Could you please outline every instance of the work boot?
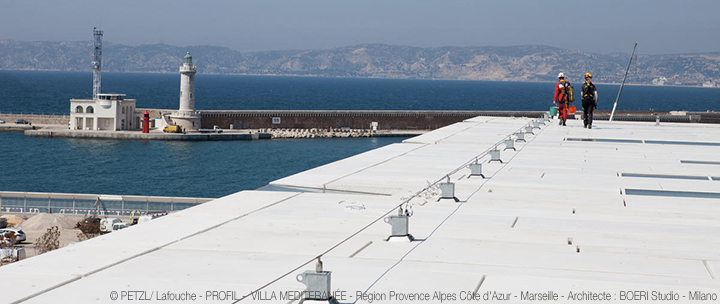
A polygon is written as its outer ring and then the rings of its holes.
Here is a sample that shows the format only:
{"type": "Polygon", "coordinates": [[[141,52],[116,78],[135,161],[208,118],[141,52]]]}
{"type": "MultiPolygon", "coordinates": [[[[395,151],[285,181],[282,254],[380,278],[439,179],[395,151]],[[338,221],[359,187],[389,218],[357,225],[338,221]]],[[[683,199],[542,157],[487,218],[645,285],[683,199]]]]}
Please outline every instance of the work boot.
{"type": "Polygon", "coordinates": [[[566,126],[566,124],[564,120],[562,124],[564,126],[566,126]]]}
{"type": "Polygon", "coordinates": [[[592,129],[592,126],[590,125],[588,125],[588,129],[592,129]]]}

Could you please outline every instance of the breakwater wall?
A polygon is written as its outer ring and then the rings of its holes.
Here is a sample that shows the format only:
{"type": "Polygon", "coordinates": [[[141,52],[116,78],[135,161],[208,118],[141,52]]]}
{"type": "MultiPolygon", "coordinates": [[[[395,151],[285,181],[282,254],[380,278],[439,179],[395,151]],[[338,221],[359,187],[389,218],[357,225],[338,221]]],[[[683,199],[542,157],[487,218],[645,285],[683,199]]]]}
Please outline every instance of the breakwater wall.
{"type": "Polygon", "coordinates": [[[7,123],[12,123],[19,119],[23,119],[33,124],[61,125],[68,125],[70,119],[70,115],[46,114],[29,114],[7,113],[0,113],[0,120],[4,120],[7,123]]]}
{"type": "MultiPolygon", "coordinates": [[[[539,117],[545,112],[539,111],[379,111],[363,110],[353,111],[331,110],[199,110],[201,117],[201,127],[206,128],[212,128],[215,124],[224,129],[300,129],[304,130],[319,129],[349,129],[364,130],[371,129],[371,123],[377,122],[377,130],[432,130],[470,118],[478,116],[521,117],[539,117]]],[[[720,123],[720,112],[656,112],[642,111],[638,112],[618,111],[614,119],[620,121],[654,121],[658,118],[663,122],[716,123],[720,123]]],[[[71,116],[62,115],[0,113],[0,119],[5,120],[7,124],[13,124],[16,119],[24,119],[35,125],[67,125],[71,116]]],[[[176,111],[171,109],[150,109],[138,108],[137,113],[143,113],[146,109],[152,118],[176,111]]],[[[595,120],[605,120],[609,119],[609,113],[597,111],[595,115],[595,120]]],[[[13,127],[0,130],[14,131],[13,127]]]]}
{"type": "Polygon", "coordinates": [[[258,132],[266,133],[271,135],[271,138],[344,138],[370,137],[374,135],[369,129],[349,129],[345,130],[333,129],[321,129],[313,128],[311,129],[259,129],[258,132]]]}
{"type": "Polygon", "coordinates": [[[214,124],[226,129],[263,129],[267,128],[276,129],[330,129],[334,128],[349,129],[371,129],[371,124],[376,121],[378,130],[432,130],[481,115],[490,116],[541,117],[543,112],[539,111],[378,111],[308,110],[247,110],[243,111],[235,110],[201,110],[201,125],[205,128],[211,128],[214,124]]]}
{"type": "MultiPolygon", "coordinates": [[[[720,112],[713,112],[709,111],[705,112],[694,112],[680,111],[660,112],[638,111],[617,111],[612,119],[616,121],[635,121],[654,122],[652,121],[679,123],[697,123],[720,124],[720,112]]],[[[609,120],[611,113],[604,111],[596,111],[594,114],[594,120],[609,120]]],[[[581,117],[581,112],[580,110],[576,116],[581,117]]]]}
{"type": "Polygon", "coordinates": [[[381,130],[374,132],[368,129],[340,129],[336,128],[332,129],[320,129],[316,128],[308,129],[289,129],[279,128],[277,129],[258,129],[259,134],[269,134],[273,139],[286,138],[346,138],[369,137],[412,137],[426,133],[429,130],[381,130]]]}
{"type": "Polygon", "coordinates": [[[32,137],[55,138],[71,138],[94,139],[127,140],[153,140],[176,141],[220,141],[270,139],[272,134],[266,133],[248,133],[239,131],[219,133],[204,133],[194,132],[185,134],[181,133],[169,133],[159,132],[143,133],[136,131],[92,131],[70,130],[59,130],[51,128],[31,130],[25,131],[25,136],[32,137]]]}

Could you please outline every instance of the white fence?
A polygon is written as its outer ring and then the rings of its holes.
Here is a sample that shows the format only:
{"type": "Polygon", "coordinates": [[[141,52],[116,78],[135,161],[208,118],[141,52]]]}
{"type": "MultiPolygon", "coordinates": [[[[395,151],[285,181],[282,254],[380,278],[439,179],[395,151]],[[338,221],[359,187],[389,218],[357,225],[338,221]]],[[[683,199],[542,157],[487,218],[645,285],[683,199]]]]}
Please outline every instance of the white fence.
{"type": "Polygon", "coordinates": [[[91,214],[97,211],[101,214],[114,215],[129,215],[134,212],[142,214],[155,211],[165,211],[170,212],[184,209],[212,200],[211,198],[168,197],[150,196],[135,196],[87,194],[53,193],[23,192],[16,192],[0,191],[0,212],[35,213],[87,214],[91,214]]]}

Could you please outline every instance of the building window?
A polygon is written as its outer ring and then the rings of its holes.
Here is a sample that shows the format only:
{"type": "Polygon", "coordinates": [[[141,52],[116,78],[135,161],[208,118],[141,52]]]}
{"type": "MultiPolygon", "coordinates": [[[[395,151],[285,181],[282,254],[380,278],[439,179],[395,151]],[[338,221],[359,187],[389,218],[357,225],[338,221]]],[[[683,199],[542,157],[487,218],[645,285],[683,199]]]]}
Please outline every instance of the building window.
{"type": "Polygon", "coordinates": [[[88,106],[86,109],[86,113],[94,113],[94,108],[92,106],[88,106]]]}
{"type": "Polygon", "coordinates": [[[280,124],[281,122],[281,118],[279,117],[272,117],[272,124],[280,124]]]}
{"type": "Polygon", "coordinates": [[[77,106],[75,110],[76,110],[76,113],[83,113],[83,109],[82,106],[77,106]]]}

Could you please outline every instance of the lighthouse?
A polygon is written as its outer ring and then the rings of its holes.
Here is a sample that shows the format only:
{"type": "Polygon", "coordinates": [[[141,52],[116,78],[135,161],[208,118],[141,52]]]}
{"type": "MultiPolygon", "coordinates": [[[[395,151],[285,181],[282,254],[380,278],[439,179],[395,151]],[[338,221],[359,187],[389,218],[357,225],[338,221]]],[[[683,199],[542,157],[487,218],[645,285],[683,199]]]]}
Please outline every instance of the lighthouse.
{"type": "Polygon", "coordinates": [[[178,69],[181,76],[180,91],[179,110],[171,115],[172,122],[176,125],[182,126],[185,131],[194,131],[200,128],[200,115],[195,110],[195,75],[198,69],[193,65],[192,58],[189,52],[185,55],[183,65],[178,69]]]}
{"type": "Polygon", "coordinates": [[[180,103],[179,112],[195,112],[195,98],[194,94],[195,84],[195,79],[194,79],[197,69],[192,62],[192,57],[188,51],[184,58],[184,64],[180,67],[181,81],[180,103]]]}

